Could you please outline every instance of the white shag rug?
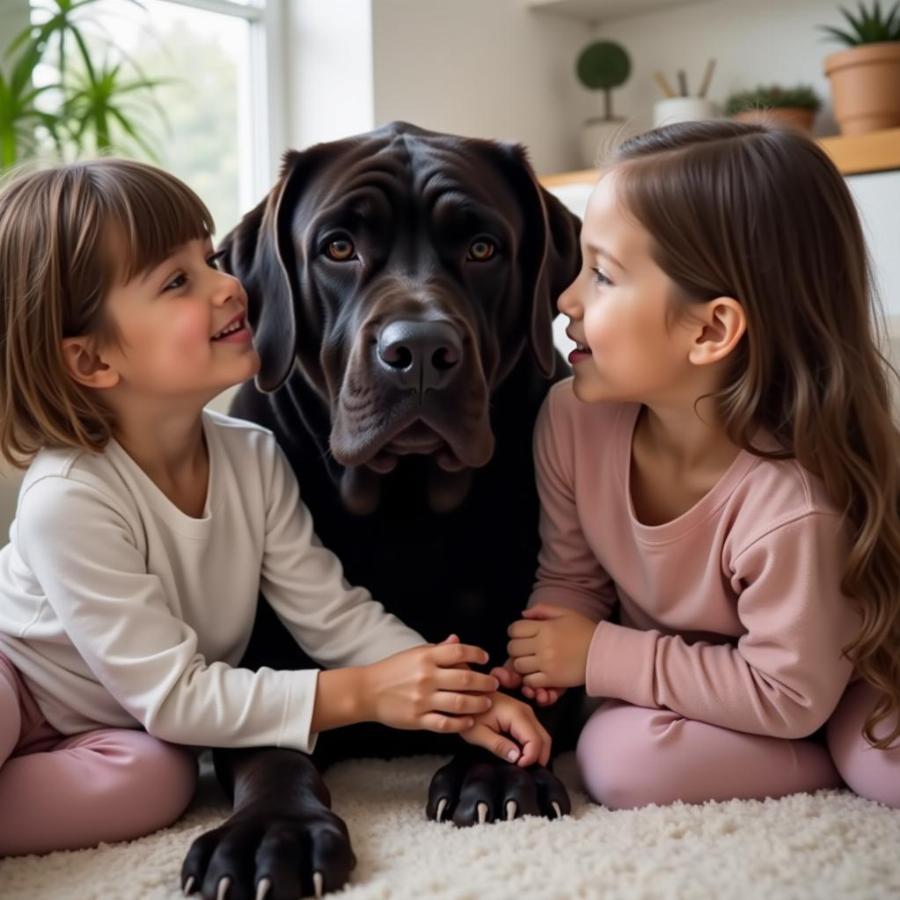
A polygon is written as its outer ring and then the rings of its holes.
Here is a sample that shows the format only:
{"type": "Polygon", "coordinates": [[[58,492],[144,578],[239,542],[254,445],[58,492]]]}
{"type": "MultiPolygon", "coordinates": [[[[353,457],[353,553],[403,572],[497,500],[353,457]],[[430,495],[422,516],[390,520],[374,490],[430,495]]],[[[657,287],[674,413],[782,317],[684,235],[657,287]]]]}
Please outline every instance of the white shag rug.
{"type": "MultiPolygon", "coordinates": [[[[423,809],[427,786],[442,757],[419,757],[390,761],[360,760],[337,765],[327,775],[335,810],[348,821],[358,861],[350,886],[338,896],[343,900],[526,898],[641,898],[731,898],[872,900],[900,897],[900,813],[838,790],[765,801],[736,801],[612,812],[589,803],[579,788],[572,754],[564,754],[556,767],[572,794],[573,814],[555,822],[532,817],[466,829],[426,821],[423,809]]],[[[82,851],[0,860],[0,896],[5,900],[102,900],[147,898],[178,900],[180,863],[191,840],[226,817],[228,806],[208,770],[192,807],[175,826],[139,840],[82,851]]]]}

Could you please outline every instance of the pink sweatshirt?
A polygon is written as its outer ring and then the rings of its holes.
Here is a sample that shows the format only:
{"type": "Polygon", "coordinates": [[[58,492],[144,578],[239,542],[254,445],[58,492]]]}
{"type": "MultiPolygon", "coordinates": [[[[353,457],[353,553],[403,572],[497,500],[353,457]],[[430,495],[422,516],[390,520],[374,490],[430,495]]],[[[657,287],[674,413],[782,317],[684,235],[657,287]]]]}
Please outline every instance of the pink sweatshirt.
{"type": "MultiPolygon", "coordinates": [[[[688,718],[744,732],[792,739],[809,735],[829,719],[851,676],[851,665],[840,650],[855,637],[860,619],[839,587],[849,546],[841,516],[827,497],[823,484],[794,461],[769,461],[742,451],[711,491],[680,517],[659,526],[645,526],[634,516],[629,485],[632,435],[640,404],[586,404],[576,399],[570,378],[553,386],[537,420],[534,447],[541,512],[542,545],[536,583],[528,604],[545,602],[572,608],[598,621],[586,663],[587,695],[620,699],[642,707],[670,709],[688,718]]],[[[774,449],[772,439],[759,434],[754,445],[774,449]]]]}

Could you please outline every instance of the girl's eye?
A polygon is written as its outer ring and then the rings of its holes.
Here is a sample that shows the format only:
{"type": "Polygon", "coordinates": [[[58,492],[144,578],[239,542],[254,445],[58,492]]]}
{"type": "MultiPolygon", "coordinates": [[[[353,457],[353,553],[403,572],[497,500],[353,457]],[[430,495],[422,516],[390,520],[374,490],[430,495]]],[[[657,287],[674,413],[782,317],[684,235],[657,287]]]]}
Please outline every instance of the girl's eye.
{"type": "Polygon", "coordinates": [[[594,272],[594,283],[599,285],[608,286],[613,286],[611,280],[598,268],[592,268],[591,271],[594,272]]]}
{"type": "Polygon", "coordinates": [[[164,286],[163,290],[166,291],[177,290],[186,284],[187,279],[184,273],[179,273],[164,286]]]}
{"type": "Polygon", "coordinates": [[[490,260],[494,255],[497,248],[495,243],[489,239],[485,238],[479,238],[472,243],[468,252],[468,259],[475,261],[482,262],[490,260]]]}
{"type": "MultiPolygon", "coordinates": [[[[163,287],[163,291],[168,291],[177,290],[184,286],[188,280],[187,276],[184,272],[179,272],[163,287]]],[[[219,262],[227,255],[227,250],[221,250],[212,254],[206,258],[206,262],[209,267],[219,271],[223,270],[219,262]]]]}
{"type": "Polygon", "coordinates": [[[331,260],[339,262],[348,261],[355,258],[355,247],[352,241],[346,238],[338,238],[327,243],[325,250],[326,254],[331,260]]]}

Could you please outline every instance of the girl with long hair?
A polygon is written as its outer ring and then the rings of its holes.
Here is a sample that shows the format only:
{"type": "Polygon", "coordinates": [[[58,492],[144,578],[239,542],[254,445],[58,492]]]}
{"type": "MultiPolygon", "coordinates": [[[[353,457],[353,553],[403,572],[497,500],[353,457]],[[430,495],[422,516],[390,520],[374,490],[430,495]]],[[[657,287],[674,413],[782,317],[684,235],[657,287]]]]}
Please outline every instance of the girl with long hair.
{"type": "Polygon", "coordinates": [[[590,198],[582,234],[583,271],[558,301],[571,323],[573,378],[554,385],[538,419],[534,447],[542,510],[542,545],[536,584],[522,619],[510,625],[509,661],[494,673],[547,705],[565,688],[583,685],[600,701],[580,735],[576,759],[591,797],[611,807],[773,796],[846,784],[859,794],[898,808],[900,799],[900,435],[890,405],[896,374],[882,354],[883,341],[859,216],[843,177],[816,143],[793,132],[727,122],[670,125],[628,140],[616,151],[590,198]]]}

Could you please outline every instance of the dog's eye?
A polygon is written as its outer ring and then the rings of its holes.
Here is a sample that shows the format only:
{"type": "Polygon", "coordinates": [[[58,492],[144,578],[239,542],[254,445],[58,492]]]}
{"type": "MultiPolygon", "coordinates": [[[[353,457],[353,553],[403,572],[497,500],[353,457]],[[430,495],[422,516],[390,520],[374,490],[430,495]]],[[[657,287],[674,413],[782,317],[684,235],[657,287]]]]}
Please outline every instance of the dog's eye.
{"type": "Polygon", "coordinates": [[[468,253],[468,259],[481,262],[489,260],[493,257],[496,251],[496,246],[491,240],[484,238],[479,238],[471,244],[468,253]]]}
{"type": "Polygon", "coordinates": [[[330,241],[325,248],[326,253],[330,259],[341,262],[351,260],[355,255],[355,248],[353,242],[347,239],[340,238],[330,241]]]}

